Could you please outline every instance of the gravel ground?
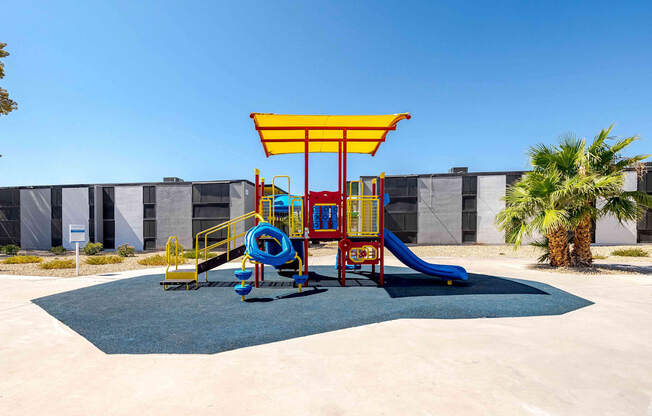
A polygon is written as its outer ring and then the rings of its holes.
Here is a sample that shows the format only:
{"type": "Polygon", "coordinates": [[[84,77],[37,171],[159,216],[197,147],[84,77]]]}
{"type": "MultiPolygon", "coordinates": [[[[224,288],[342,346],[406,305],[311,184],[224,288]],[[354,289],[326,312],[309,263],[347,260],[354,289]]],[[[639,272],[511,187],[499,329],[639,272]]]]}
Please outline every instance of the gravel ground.
{"type": "MultiPolygon", "coordinates": [[[[536,260],[540,254],[540,250],[530,246],[524,246],[515,251],[512,246],[472,244],[473,245],[418,245],[409,247],[418,256],[424,258],[435,258],[439,257],[456,258],[478,258],[501,259],[516,258],[532,260],[532,268],[546,272],[551,270],[543,265],[536,266],[536,260]]],[[[652,257],[628,257],[612,256],[611,252],[617,249],[637,247],[645,250],[652,254],[652,244],[640,244],[632,246],[592,246],[593,254],[608,257],[596,260],[596,267],[579,271],[590,274],[613,273],[649,273],[649,267],[652,263],[652,257]]],[[[85,263],[86,256],[80,254],[80,275],[93,275],[140,269],[153,268],[149,266],[142,266],[136,262],[140,259],[157,253],[149,252],[147,253],[137,253],[135,257],[125,258],[124,262],[119,264],[97,265],[89,265],[85,263]]],[[[0,274],[44,276],[71,277],[75,275],[75,269],[69,269],[47,270],[39,268],[37,264],[19,264],[15,265],[3,264],[2,260],[8,256],[0,255],[0,274]]],[[[331,242],[320,246],[310,248],[310,257],[334,256],[336,252],[336,244],[331,242]]],[[[54,259],[74,259],[74,254],[69,252],[65,255],[56,256],[46,251],[23,251],[19,254],[38,255],[46,261],[54,259]]],[[[392,257],[391,253],[386,252],[386,257],[392,257]]],[[[578,272],[575,268],[568,272],[578,272]]],[[[115,254],[109,251],[104,254],[115,254]]],[[[157,254],[165,254],[163,251],[157,254]]]]}
{"type": "MultiPolygon", "coordinates": [[[[124,262],[118,264],[96,265],[89,265],[85,263],[85,259],[89,257],[80,253],[80,275],[90,275],[103,274],[131,270],[151,268],[153,266],[143,266],[137,263],[138,260],[152,255],[157,253],[137,253],[136,256],[124,258],[124,262]]],[[[8,256],[0,255],[0,274],[26,275],[37,276],[75,277],[75,269],[62,269],[48,270],[39,268],[39,263],[23,264],[3,264],[2,260],[8,256]]],[[[43,258],[43,262],[55,260],[75,259],[74,253],[68,253],[64,255],[55,256],[48,252],[38,251],[21,251],[21,254],[35,255],[43,258]]],[[[108,252],[105,255],[113,255],[116,253],[108,252]]],[[[162,252],[158,254],[166,254],[162,252]]]]}
{"type": "MultiPolygon", "coordinates": [[[[495,245],[469,244],[467,245],[414,245],[409,247],[417,256],[425,258],[440,257],[458,257],[463,258],[467,257],[482,258],[529,258],[535,261],[541,254],[541,250],[537,248],[527,245],[522,246],[515,251],[513,246],[503,245],[495,245]]],[[[612,256],[611,252],[618,249],[629,248],[641,248],[647,251],[652,256],[652,244],[636,244],[638,245],[615,246],[592,246],[593,255],[607,256],[606,260],[618,262],[637,263],[648,263],[652,262],[652,257],[631,257],[612,256]]],[[[311,248],[310,251],[313,256],[334,255],[336,251],[336,247],[335,243],[327,243],[326,245],[318,248],[311,248]]],[[[391,252],[386,254],[391,257],[391,252]]]]}

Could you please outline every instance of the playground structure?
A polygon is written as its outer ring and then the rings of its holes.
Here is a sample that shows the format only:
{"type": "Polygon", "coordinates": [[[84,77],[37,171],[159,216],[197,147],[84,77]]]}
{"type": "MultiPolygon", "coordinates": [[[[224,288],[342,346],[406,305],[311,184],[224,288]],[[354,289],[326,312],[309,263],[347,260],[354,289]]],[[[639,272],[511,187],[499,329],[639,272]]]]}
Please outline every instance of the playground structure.
{"type": "Polygon", "coordinates": [[[242,282],[235,289],[242,298],[252,289],[245,281],[251,276],[246,271],[246,262],[253,264],[254,287],[258,288],[264,280],[264,265],[294,270],[293,277],[299,288],[309,279],[308,245],[315,241],[336,241],[338,249],[336,264],[340,284],[345,287],[347,270],[361,270],[363,266],[371,266],[371,277],[380,286],[384,286],[384,248],[388,249],[406,265],[424,274],[445,278],[450,286],[453,280],[467,280],[467,273],[462,267],[429,264],[415,256],[384,224],[384,207],[388,200],[385,190],[385,173],[372,181],[370,194],[365,194],[363,181],[347,181],[347,156],[351,153],[367,154],[374,156],[390,131],[395,131],[399,121],[412,118],[408,113],[364,116],[284,115],[252,112],[251,117],[267,157],[285,154],[304,154],[304,195],[292,195],[290,177],[283,175],[272,176],[271,196],[266,193],[265,180],[255,168],[255,211],[197,233],[195,237],[195,270],[178,269],[178,241],[175,236],[171,236],[166,247],[168,262],[163,288],[171,284],[198,284],[198,276],[203,272],[207,281],[207,271],[236,258],[243,256],[241,271],[236,271],[236,278],[242,282]],[[313,191],[309,190],[309,162],[311,153],[336,153],[338,157],[338,190],[313,191]],[[279,181],[287,181],[287,194],[277,193],[279,181]],[[223,253],[212,258],[207,254],[214,249],[224,249],[223,253]],[[174,270],[170,270],[172,263],[171,254],[174,250],[174,270]]]}

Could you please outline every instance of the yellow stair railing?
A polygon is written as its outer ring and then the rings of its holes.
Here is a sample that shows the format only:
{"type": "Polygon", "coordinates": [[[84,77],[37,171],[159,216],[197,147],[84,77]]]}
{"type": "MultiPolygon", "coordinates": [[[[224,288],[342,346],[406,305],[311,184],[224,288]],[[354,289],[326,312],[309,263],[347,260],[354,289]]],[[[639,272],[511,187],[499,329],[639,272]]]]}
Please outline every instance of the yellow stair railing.
{"type": "Polygon", "coordinates": [[[195,285],[195,288],[198,288],[198,282],[196,269],[194,270],[179,270],[179,242],[177,236],[170,236],[166,244],[166,258],[167,266],[165,272],[165,279],[162,283],[164,291],[168,284],[185,284],[187,291],[190,283],[194,281],[195,285]],[[170,270],[172,263],[171,261],[172,247],[174,243],[174,270],[170,270]]]}
{"type": "MultiPolygon", "coordinates": [[[[264,217],[255,211],[252,211],[245,214],[218,225],[203,230],[196,234],[195,239],[195,270],[198,270],[200,256],[203,255],[203,261],[208,260],[208,253],[213,249],[224,246],[226,250],[227,262],[231,260],[229,257],[231,250],[245,243],[243,241],[238,245],[238,239],[243,239],[249,228],[253,227],[253,223],[256,217],[260,221],[264,221],[264,217]],[[215,243],[208,245],[209,236],[222,231],[226,231],[226,237],[215,243]],[[200,238],[203,238],[204,246],[200,248],[200,238]]],[[[205,281],[207,281],[207,272],[205,272],[205,281]]]]}

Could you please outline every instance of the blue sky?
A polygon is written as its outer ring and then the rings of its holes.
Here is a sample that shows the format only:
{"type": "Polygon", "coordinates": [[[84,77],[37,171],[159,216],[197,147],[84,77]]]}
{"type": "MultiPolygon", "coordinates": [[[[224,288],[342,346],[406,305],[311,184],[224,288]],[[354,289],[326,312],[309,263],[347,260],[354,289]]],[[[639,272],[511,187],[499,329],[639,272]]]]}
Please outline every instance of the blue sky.
{"type": "MultiPolygon", "coordinates": [[[[375,157],[357,155],[350,158],[349,177],[386,172],[390,174],[446,172],[451,166],[467,166],[473,171],[527,169],[526,149],[537,142],[553,142],[566,131],[590,137],[614,121],[616,135],[640,134],[644,139],[632,147],[632,153],[652,153],[652,2],[432,2],[297,2],[121,1],[93,2],[25,1],[4,3],[0,41],[7,43],[6,76],[0,83],[20,105],[18,110],[0,119],[0,186],[48,184],[158,181],[164,176],[178,176],[186,180],[252,178],[255,166],[266,176],[289,174],[296,178],[292,186],[302,187],[302,158],[296,154],[266,158],[248,116],[250,112],[314,114],[379,114],[410,112],[414,118],[401,122],[375,157]]],[[[315,190],[336,188],[336,154],[312,157],[310,187],[315,190]]]]}

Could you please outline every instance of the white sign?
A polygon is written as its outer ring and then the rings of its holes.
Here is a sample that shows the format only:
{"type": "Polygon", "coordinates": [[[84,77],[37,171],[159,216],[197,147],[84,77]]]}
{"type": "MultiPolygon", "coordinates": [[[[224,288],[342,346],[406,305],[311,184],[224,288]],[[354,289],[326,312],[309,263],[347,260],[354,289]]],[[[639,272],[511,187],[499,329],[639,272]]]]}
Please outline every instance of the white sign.
{"type": "Polygon", "coordinates": [[[85,242],[86,240],[86,227],[83,225],[75,225],[71,224],[69,227],[69,240],[71,243],[76,242],[85,242]]]}

